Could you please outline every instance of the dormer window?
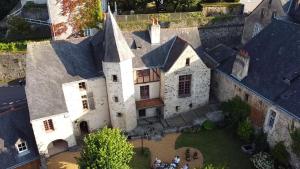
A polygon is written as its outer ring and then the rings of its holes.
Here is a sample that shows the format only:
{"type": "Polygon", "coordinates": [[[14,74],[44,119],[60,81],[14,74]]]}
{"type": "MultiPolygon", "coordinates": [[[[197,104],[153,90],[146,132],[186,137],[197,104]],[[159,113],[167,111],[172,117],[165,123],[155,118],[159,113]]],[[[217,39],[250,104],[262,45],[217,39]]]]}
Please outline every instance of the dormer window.
{"type": "Polygon", "coordinates": [[[86,90],[86,83],[84,82],[80,82],[79,85],[79,89],[86,90]]]}
{"type": "Polygon", "coordinates": [[[271,130],[273,127],[275,122],[276,114],[273,110],[272,112],[271,110],[268,122],[268,126],[271,130]]]}
{"type": "Polygon", "coordinates": [[[17,141],[16,146],[17,149],[19,153],[22,153],[28,151],[28,149],[26,141],[24,141],[20,139],[20,140],[17,141]]]}
{"type": "Polygon", "coordinates": [[[190,66],[190,58],[187,58],[186,61],[186,66],[190,66]]]}

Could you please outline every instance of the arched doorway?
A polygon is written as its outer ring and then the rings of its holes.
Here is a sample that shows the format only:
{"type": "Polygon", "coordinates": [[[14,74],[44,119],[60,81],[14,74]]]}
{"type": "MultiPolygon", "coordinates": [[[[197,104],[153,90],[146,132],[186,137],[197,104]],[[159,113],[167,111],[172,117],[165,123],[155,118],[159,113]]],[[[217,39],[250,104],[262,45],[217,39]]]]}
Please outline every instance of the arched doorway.
{"type": "Polygon", "coordinates": [[[81,123],[80,121],[80,130],[81,134],[88,134],[89,133],[89,129],[88,124],[86,121],[82,121],[81,123]]]}
{"type": "Polygon", "coordinates": [[[48,155],[51,156],[57,154],[61,152],[67,151],[68,149],[68,143],[64,140],[58,139],[60,140],[56,140],[50,143],[47,148],[48,148],[48,155]]]}

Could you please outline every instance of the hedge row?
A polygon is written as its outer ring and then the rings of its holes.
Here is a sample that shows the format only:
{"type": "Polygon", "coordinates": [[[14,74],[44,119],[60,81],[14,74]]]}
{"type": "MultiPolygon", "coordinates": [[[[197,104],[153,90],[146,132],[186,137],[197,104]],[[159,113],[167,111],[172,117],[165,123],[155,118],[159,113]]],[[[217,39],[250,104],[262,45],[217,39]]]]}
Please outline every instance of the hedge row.
{"type": "Polygon", "coordinates": [[[21,41],[19,42],[14,42],[6,43],[2,42],[2,44],[0,41],[0,52],[22,52],[26,51],[27,47],[27,41],[21,41]]]}

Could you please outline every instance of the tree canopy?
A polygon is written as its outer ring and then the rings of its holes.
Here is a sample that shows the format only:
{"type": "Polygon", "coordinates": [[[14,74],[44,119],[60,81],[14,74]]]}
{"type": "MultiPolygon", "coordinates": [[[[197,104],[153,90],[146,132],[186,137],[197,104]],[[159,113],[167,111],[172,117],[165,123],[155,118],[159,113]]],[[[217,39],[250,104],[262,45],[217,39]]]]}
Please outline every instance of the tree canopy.
{"type": "Polygon", "coordinates": [[[95,133],[90,134],[85,137],[84,142],[83,148],[81,152],[81,156],[78,160],[78,164],[81,169],[100,169],[98,168],[105,169],[130,169],[129,164],[132,158],[133,154],[133,146],[127,142],[126,138],[119,129],[111,129],[106,127],[101,130],[95,133]]]}

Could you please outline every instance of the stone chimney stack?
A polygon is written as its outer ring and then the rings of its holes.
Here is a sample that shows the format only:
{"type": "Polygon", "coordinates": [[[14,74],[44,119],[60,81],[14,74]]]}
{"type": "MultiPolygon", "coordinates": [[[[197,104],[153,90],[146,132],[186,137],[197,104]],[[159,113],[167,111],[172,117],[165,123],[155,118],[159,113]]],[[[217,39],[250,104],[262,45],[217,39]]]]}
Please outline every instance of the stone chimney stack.
{"type": "Polygon", "coordinates": [[[247,51],[243,50],[240,50],[240,51],[237,55],[233,65],[232,72],[232,74],[231,75],[238,79],[240,81],[247,77],[248,73],[249,66],[250,62],[250,57],[247,51]]]}
{"type": "Polygon", "coordinates": [[[158,22],[158,19],[156,18],[152,18],[152,24],[149,31],[151,42],[151,44],[160,44],[160,26],[158,22]]]}
{"type": "Polygon", "coordinates": [[[291,18],[293,18],[296,22],[300,23],[300,0],[291,0],[289,9],[288,14],[291,18]]]}

